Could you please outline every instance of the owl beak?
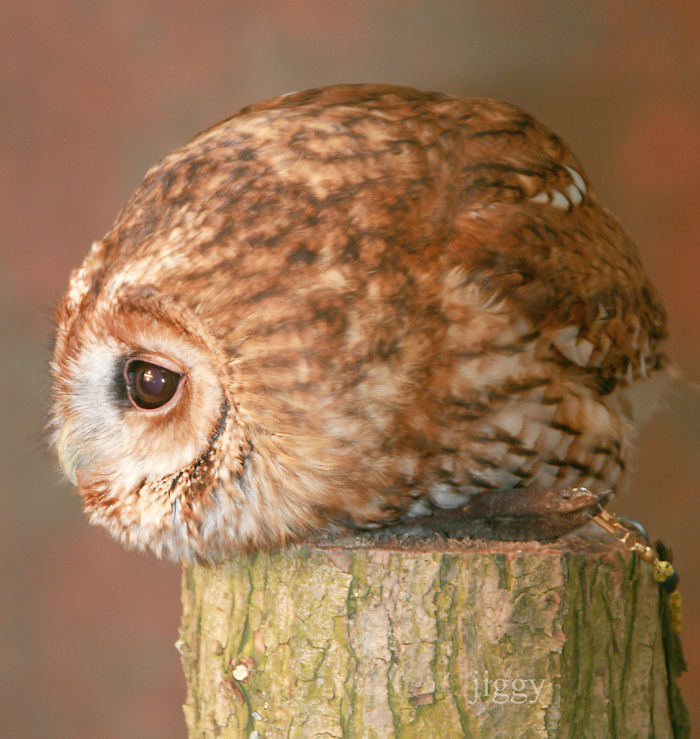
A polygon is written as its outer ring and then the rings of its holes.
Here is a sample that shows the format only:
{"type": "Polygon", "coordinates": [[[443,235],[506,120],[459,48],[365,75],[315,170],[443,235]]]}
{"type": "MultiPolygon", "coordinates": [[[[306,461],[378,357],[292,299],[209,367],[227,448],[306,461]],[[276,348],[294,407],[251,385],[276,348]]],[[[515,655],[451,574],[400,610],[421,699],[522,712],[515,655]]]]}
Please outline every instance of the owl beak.
{"type": "Polygon", "coordinates": [[[59,462],[63,470],[67,477],[74,485],[78,485],[76,471],[83,461],[79,449],[71,445],[72,439],[71,437],[72,425],[69,420],[63,427],[59,436],[57,444],[57,450],[59,462]]]}

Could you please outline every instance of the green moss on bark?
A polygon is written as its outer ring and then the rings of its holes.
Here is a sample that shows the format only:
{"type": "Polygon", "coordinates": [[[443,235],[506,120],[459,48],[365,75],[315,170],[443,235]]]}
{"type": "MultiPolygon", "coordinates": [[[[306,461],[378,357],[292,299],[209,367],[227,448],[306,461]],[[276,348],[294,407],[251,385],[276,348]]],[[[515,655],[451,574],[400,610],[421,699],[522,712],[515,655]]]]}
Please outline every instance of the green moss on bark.
{"type": "Polygon", "coordinates": [[[424,545],[421,549],[296,547],[234,558],[215,567],[186,566],[183,575],[183,618],[179,645],[189,686],[185,714],[191,736],[272,737],[539,737],[672,736],[658,591],[647,566],[619,553],[613,543],[455,545],[442,543],[440,547],[424,545]]]}

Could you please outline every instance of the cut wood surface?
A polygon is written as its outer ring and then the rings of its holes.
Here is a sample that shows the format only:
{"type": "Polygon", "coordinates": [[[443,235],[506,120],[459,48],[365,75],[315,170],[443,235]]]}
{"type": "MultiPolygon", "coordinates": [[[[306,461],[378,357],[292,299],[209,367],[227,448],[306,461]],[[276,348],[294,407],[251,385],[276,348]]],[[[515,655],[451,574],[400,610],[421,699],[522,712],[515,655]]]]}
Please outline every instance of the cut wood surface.
{"type": "Polygon", "coordinates": [[[189,691],[184,711],[191,736],[261,737],[649,737],[673,737],[659,591],[648,565],[619,549],[617,543],[570,536],[551,544],[400,539],[391,544],[353,538],[331,545],[302,546],[235,557],[216,566],[186,565],[183,574],[183,617],[179,643],[189,691]]]}

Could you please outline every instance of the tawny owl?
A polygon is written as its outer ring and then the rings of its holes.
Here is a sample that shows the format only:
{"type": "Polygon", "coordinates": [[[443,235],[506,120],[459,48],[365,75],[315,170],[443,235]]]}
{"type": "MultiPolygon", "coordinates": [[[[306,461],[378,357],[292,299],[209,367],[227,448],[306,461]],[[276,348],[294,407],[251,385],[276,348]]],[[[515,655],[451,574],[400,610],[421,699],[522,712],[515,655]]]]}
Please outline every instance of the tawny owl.
{"type": "Polygon", "coordinates": [[[393,86],[347,85],[302,92],[253,105],[199,135],[152,167],[107,234],[72,274],[68,291],[59,306],[53,363],[52,436],[66,475],[77,485],[88,515],[124,543],[169,558],[213,559],[234,550],[276,545],[322,532],[462,515],[474,494],[497,496],[516,489],[585,487],[600,492],[619,488],[628,462],[632,429],[650,401],[645,389],[664,374],[665,314],[628,235],[597,200],[580,164],[560,137],[512,105],[488,99],[465,99],[393,86]]]}

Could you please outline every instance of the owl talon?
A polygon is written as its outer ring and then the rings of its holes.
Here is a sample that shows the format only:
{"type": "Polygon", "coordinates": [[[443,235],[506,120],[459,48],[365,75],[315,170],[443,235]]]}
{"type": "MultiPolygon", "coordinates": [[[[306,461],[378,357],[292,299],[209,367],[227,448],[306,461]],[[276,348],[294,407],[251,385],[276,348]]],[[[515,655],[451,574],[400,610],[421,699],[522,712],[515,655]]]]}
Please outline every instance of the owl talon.
{"type": "Polygon", "coordinates": [[[550,541],[566,535],[587,524],[593,515],[610,502],[614,495],[611,491],[594,493],[585,488],[547,489],[526,488],[499,492],[489,492],[473,495],[468,504],[460,508],[448,510],[435,509],[432,514],[370,530],[358,527],[362,532],[327,534],[308,540],[318,546],[343,546],[352,548],[394,543],[406,537],[419,540],[464,538],[486,540],[521,541],[529,540],[550,541]]]}
{"type": "Polygon", "coordinates": [[[454,511],[435,511],[431,519],[445,532],[457,531],[472,538],[507,540],[552,540],[565,535],[585,525],[592,513],[608,503],[613,496],[612,492],[594,493],[585,488],[548,489],[524,488],[498,492],[489,492],[473,495],[465,507],[454,511]]]}

